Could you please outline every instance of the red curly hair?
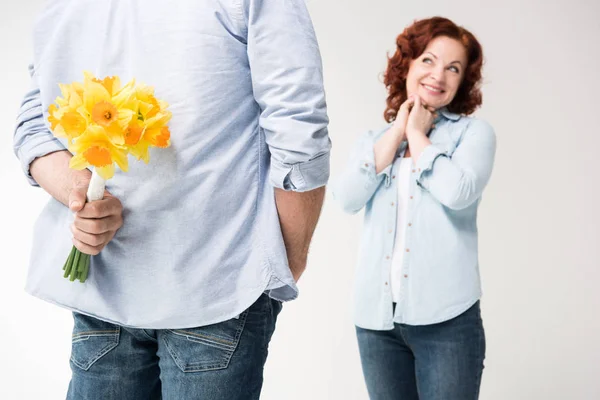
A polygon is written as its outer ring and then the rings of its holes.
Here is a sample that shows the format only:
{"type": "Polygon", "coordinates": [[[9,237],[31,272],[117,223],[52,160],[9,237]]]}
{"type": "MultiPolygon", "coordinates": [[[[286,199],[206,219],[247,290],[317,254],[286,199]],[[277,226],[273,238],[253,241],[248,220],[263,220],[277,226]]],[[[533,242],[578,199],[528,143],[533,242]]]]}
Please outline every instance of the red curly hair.
{"type": "Polygon", "coordinates": [[[384,77],[384,83],[388,91],[387,106],[383,116],[388,123],[394,120],[401,105],[407,99],[406,80],[411,61],[419,57],[425,50],[430,41],[437,37],[442,36],[457,40],[464,45],[467,55],[467,65],[462,82],[452,102],[447,106],[448,110],[454,113],[468,115],[474,112],[482,104],[482,95],[480,89],[480,84],[482,76],[483,54],[481,45],[472,33],[456,24],[450,20],[442,17],[435,17],[427,19],[419,20],[410,25],[397,37],[396,42],[397,49],[392,57],[388,57],[388,65],[384,77]]]}

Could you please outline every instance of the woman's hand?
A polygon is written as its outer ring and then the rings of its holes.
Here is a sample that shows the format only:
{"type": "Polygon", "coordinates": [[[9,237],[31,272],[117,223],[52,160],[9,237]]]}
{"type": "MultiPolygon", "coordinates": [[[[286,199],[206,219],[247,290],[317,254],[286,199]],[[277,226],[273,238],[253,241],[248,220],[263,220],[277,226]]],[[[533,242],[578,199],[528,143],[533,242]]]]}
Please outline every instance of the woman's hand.
{"type": "Polygon", "coordinates": [[[414,105],[409,113],[406,125],[406,136],[408,137],[421,134],[419,135],[427,136],[427,135],[433,126],[433,122],[437,116],[434,108],[430,107],[423,103],[419,96],[414,96],[414,105]]]}
{"type": "Polygon", "coordinates": [[[409,117],[410,111],[414,104],[414,96],[409,96],[402,104],[399,109],[395,120],[391,128],[397,143],[402,143],[406,138],[406,130],[407,124],[409,117]]]}

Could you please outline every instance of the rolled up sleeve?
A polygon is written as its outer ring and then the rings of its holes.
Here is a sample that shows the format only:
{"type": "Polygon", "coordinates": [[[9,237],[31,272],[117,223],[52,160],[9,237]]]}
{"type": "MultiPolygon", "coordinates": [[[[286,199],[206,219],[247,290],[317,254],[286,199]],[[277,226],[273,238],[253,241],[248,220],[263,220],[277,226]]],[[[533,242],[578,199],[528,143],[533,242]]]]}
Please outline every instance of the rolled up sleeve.
{"type": "Polygon", "coordinates": [[[328,124],[321,58],[311,20],[303,0],[291,0],[284,2],[276,0],[246,0],[244,11],[247,19],[248,39],[248,52],[254,96],[261,109],[259,122],[271,155],[271,167],[269,179],[273,187],[301,192],[310,190],[326,185],[329,178],[331,141],[328,134],[328,124]]]}
{"type": "Polygon", "coordinates": [[[416,165],[417,169],[416,182],[419,186],[426,190],[441,203],[451,209],[458,210],[466,208],[479,199],[491,176],[495,157],[496,145],[496,136],[491,126],[484,121],[473,119],[467,127],[462,139],[451,156],[443,151],[434,144],[428,145],[420,156],[416,165]]]}
{"type": "Polygon", "coordinates": [[[13,139],[13,149],[15,154],[19,159],[24,173],[29,183],[33,186],[40,186],[30,174],[30,165],[35,159],[57,151],[65,150],[65,146],[57,139],[53,135],[49,129],[45,121],[40,92],[35,80],[33,73],[33,66],[28,67],[32,78],[32,87],[25,95],[19,110],[16,122],[13,139]]]}
{"type": "Polygon", "coordinates": [[[341,174],[333,179],[332,188],[332,194],[335,200],[339,202],[343,210],[348,213],[354,214],[361,210],[372,197],[378,188],[383,183],[387,188],[391,183],[391,176],[392,163],[378,173],[376,171],[374,145],[377,139],[381,134],[374,134],[371,130],[361,136],[357,141],[352,151],[347,164],[341,174]]]}

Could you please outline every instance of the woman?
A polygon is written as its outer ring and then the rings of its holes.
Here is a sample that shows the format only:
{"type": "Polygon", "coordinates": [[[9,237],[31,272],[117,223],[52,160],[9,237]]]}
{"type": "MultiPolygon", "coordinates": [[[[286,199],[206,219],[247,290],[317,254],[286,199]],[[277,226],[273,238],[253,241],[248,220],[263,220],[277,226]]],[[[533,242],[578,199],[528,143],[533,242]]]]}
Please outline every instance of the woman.
{"type": "Polygon", "coordinates": [[[485,340],[479,305],[481,291],[479,275],[476,216],[482,193],[491,176],[496,146],[495,134],[487,123],[469,116],[482,102],[479,87],[483,60],[481,46],[471,33],[447,19],[437,17],[416,22],[398,36],[396,53],[389,59],[384,81],[389,93],[384,117],[390,124],[380,131],[366,133],[359,141],[347,167],[333,185],[333,194],[346,212],[355,213],[365,207],[365,217],[356,278],[355,321],[364,376],[371,399],[465,400],[478,398],[485,353],[485,340]]]}

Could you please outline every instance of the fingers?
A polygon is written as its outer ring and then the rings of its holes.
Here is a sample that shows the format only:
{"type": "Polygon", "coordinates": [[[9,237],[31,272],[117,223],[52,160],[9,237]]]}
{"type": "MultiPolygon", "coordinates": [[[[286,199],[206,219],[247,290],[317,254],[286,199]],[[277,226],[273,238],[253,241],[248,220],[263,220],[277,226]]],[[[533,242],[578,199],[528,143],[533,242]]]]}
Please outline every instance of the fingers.
{"type": "Polygon", "coordinates": [[[414,99],[410,96],[401,104],[399,111],[399,112],[406,111],[406,112],[410,111],[410,110],[414,103],[414,99]]]}
{"type": "Polygon", "coordinates": [[[103,247],[111,240],[114,235],[114,232],[108,232],[96,235],[90,234],[80,230],[75,227],[75,225],[71,225],[71,231],[73,235],[73,238],[80,242],[82,244],[87,246],[96,248],[99,247],[103,247]]]}
{"type": "Polygon", "coordinates": [[[419,106],[432,113],[434,113],[437,109],[432,106],[430,106],[423,101],[418,95],[410,95],[408,99],[412,99],[412,101],[414,105],[419,106]]]}
{"type": "Polygon", "coordinates": [[[421,105],[423,108],[431,113],[433,113],[437,110],[433,107],[428,105],[422,100],[421,101],[421,105]]]}
{"type": "Polygon", "coordinates": [[[103,234],[109,232],[114,232],[118,230],[122,225],[123,221],[121,215],[113,215],[113,216],[102,218],[97,219],[89,218],[82,218],[76,215],[73,225],[78,229],[86,233],[96,235],[103,234]]]}
{"type": "Polygon", "coordinates": [[[82,209],[77,212],[77,216],[84,218],[103,218],[115,215],[120,215],[122,212],[122,205],[120,201],[114,197],[110,196],[103,199],[91,202],[85,204],[82,209]]]}
{"type": "Polygon", "coordinates": [[[75,247],[83,253],[86,254],[94,256],[99,254],[100,252],[104,247],[104,245],[100,246],[91,246],[84,243],[74,238],[72,238],[72,242],[75,247]]]}
{"type": "Polygon", "coordinates": [[[72,212],[76,212],[80,210],[84,205],[86,201],[86,194],[88,187],[88,182],[79,182],[74,185],[70,192],[69,197],[68,203],[70,208],[72,212]]]}
{"type": "Polygon", "coordinates": [[[74,185],[69,196],[69,208],[75,213],[75,219],[71,227],[73,236],[72,241],[74,246],[85,254],[96,255],[112,240],[117,230],[123,225],[122,212],[123,211],[121,202],[107,191],[105,191],[103,199],[96,201],[86,203],[86,194],[88,186],[87,182],[74,185]]]}
{"type": "Polygon", "coordinates": [[[402,104],[401,108],[407,109],[408,110],[413,107],[414,103],[414,99],[410,98],[409,98],[402,104]]]}
{"type": "Polygon", "coordinates": [[[413,95],[414,103],[414,107],[418,109],[422,106],[422,101],[420,97],[421,96],[416,95],[414,97],[413,95]]]}

